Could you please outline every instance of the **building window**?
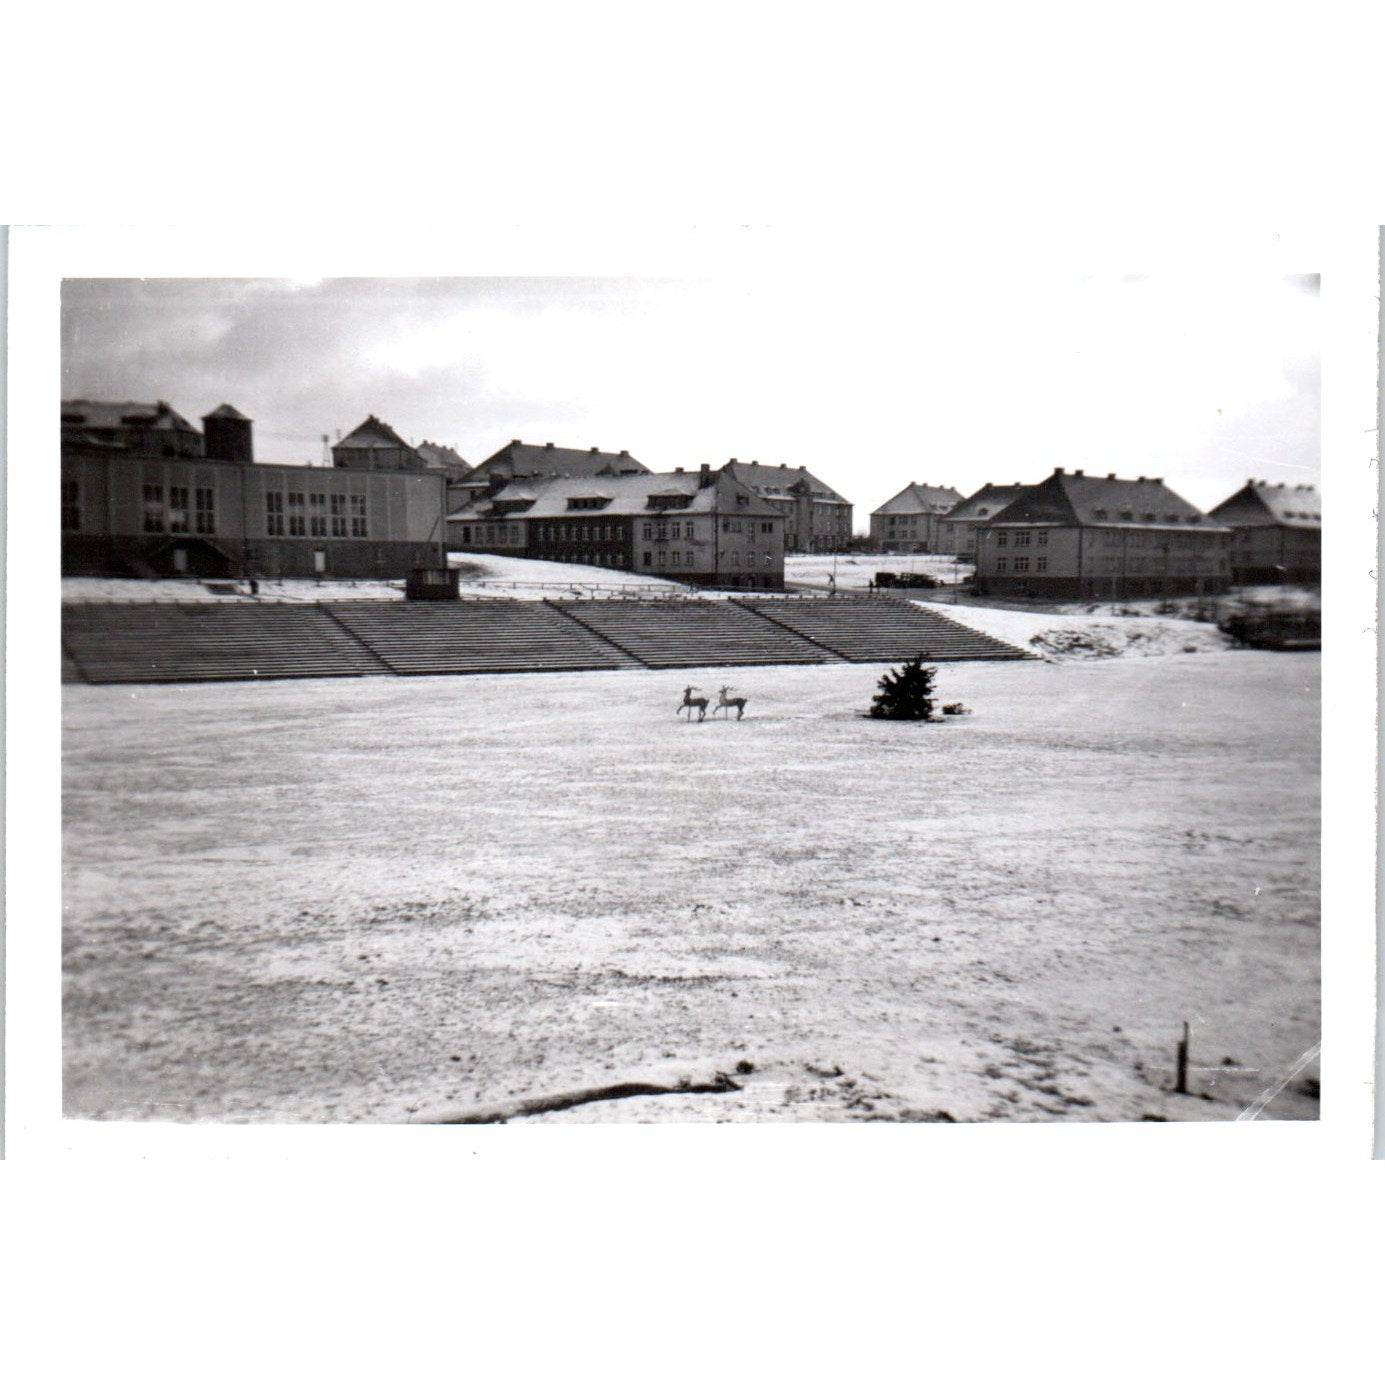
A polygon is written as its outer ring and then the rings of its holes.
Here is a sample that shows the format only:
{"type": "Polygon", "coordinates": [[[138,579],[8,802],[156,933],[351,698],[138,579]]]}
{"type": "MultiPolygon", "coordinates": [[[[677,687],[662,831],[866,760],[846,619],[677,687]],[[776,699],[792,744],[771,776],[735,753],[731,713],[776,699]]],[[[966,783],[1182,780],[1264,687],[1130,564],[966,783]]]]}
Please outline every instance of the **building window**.
{"type": "Polygon", "coordinates": [[[73,531],[80,529],[80,486],[78,481],[62,481],[61,486],[61,520],[63,531],[73,531]]]}
{"type": "Polygon", "coordinates": [[[289,492],[287,497],[288,507],[288,535],[301,537],[306,535],[305,508],[305,501],[304,494],[300,492],[289,492]]]}
{"type": "Polygon", "coordinates": [[[1036,558],[1036,572],[1045,572],[1047,569],[1047,555],[1042,555],[1036,558]]]}
{"type": "Polygon", "coordinates": [[[1002,531],[996,533],[996,546],[1006,546],[1008,542],[1008,536],[1006,532],[1002,531]]]}
{"type": "Polygon", "coordinates": [[[665,550],[659,550],[657,554],[657,567],[661,569],[667,567],[667,555],[665,550]]]}
{"type": "Polygon", "coordinates": [[[282,492],[266,492],[266,531],[269,536],[281,536],[285,533],[284,524],[284,497],[282,492]]]}
{"type": "Polygon", "coordinates": [[[680,554],[676,550],[671,553],[671,566],[676,567],[680,566],[680,554]]]}
{"type": "Polygon", "coordinates": [[[326,536],[327,532],[326,497],[325,493],[314,493],[309,495],[309,508],[308,519],[310,535],[316,537],[326,536]]]}
{"type": "Polygon", "coordinates": [[[1000,558],[996,560],[996,573],[1004,573],[1007,569],[1007,560],[1004,558],[1000,558]]]}
{"type": "Polygon", "coordinates": [[[682,538],[681,529],[681,524],[675,521],[671,526],[670,537],[675,540],[682,538]]]}
{"type": "Polygon", "coordinates": [[[1020,531],[1015,534],[1015,542],[1016,546],[1028,546],[1031,542],[1031,534],[1027,531],[1020,531]]]}
{"type": "Polygon", "coordinates": [[[1014,572],[1027,572],[1029,569],[1029,558],[1026,556],[1017,556],[1014,562],[1014,572]]]}
{"type": "Polygon", "coordinates": [[[729,565],[733,567],[740,567],[740,555],[739,550],[732,550],[729,555],[729,565]]]}
{"type": "Polygon", "coordinates": [[[1041,530],[1037,532],[1036,540],[1037,546],[1047,546],[1048,542],[1048,530],[1041,530]]]}
{"type": "Polygon", "coordinates": [[[694,554],[691,550],[686,553],[686,565],[691,568],[694,564],[694,554]]]}
{"type": "Polygon", "coordinates": [[[213,488],[196,488],[195,495],[194,529],[196,533],[212,535],[216,533],[215,510],[215,496],[213,488]]]}
{"type": "Polygon", "coordinates": [[[367,521],[366,496],[353,495],[348,498],[350,502],[351,532],[352,537],[368,537],[367,521]]]}
{"type": "Polygon", "coordinates": [[[163,488],[161,485],[145,484],[143,488],[143,531],[149,533],[163,533],[165,528],[163,488]]]}
{"type": "Polygon", "coordinates": [[[168,523],[169,533],[184,534],[189,532],[189,495],[188,488],[184,486],[169,486],[168,523]]]}
{"type": "MultiPolygon", "coordinates": [[[[346,504],[347,496],[339,494],[332,494],[329,501],[330,507],[331,533],[333,537],[347,537],[346,504]]],[[[464,530],[465,541],[470,542],[470,528],[464,530]]]]}
{"type": "Polygon", "coordinates": [[[642,538],[647,541],[652,540],[654,536],[652,523],[646,521],[642,526],[642,538]]]}
{"type": "Polygon", "coordinates": [[[642,564],[646,567],[652,566],[652,555],[650,551],[647,550],[643,552],[642,564]]]}

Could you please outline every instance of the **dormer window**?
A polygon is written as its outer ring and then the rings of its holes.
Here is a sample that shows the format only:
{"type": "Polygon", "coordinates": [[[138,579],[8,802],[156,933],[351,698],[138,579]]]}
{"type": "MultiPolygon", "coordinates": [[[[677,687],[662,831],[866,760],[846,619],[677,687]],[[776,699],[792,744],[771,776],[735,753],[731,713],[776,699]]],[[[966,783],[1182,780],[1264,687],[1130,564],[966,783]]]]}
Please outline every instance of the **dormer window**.
{"type": "Polygon", "coordinates": [[[1094,517],[1098,519],[1105,519],[1107,516],[1107,510],[1104,508],[1094,508],[1093,513],[1094,517]]]}
{"type": "Polygon", "coordinates": [[[1133,521],[1134,516],[1132,510],[1125,510],[1121,512],[1121,519],[1124,521],[1133,521]]]}
{"type": "Polygon", "coordinates": [[[655,509],[684,508],[691,504],[692,495],[681,491],[666,492],[650,494],[647,498],[647,507],[655,509]]]}
{"type": "Polygon", "coordinates": [[[569,497],[567,504],[568,510],[600,510],[610,503],[610,497],[602,495],[592,495],[590,496],[577,496],[569,497]]]}
{"type": "Polygon", "coordinates": [[[1151,523],[1157,521],[1157,515],[1153,512],[1146,512],[1144,515],[1144,520],[1151,523]]]}

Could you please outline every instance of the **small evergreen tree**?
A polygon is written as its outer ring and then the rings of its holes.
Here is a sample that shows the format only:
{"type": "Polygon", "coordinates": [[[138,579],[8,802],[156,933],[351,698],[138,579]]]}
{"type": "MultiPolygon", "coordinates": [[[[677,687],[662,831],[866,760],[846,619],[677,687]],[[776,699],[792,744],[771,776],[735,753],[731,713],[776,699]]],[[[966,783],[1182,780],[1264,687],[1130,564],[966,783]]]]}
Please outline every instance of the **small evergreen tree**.
{"type": "Polygon", "coordinates": [[[906,663],[900,669],[888,671],[878,684],[880,690],[873,699],[869,715],[876,718],[927,720],[931,718],[933,707],[932,692],[936,668],[923,666],[922,653],[906,663]]]}

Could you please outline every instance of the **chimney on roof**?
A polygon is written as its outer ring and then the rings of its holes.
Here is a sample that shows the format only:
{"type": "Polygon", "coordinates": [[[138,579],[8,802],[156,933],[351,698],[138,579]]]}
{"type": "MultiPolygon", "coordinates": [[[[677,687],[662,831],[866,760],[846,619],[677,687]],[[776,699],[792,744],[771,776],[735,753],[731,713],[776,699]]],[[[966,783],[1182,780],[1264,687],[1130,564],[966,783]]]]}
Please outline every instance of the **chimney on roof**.
{"type": "Polygon", "coordinates": [[[511,440],[510,446],[521,446],[523,445],[521,440],[517,438],[511,440]]]}
{"type": "Polygon", "coordinates": [[[737,464],[737,460],[735,457],[731,457],[728,464],[733,465],[737,464]]]}
{"type": "Polygon", "coordinates": [[[787,464],[781,462],[778,467],[781,469],[787,469],[787,464]]]}
{"type": "Polygon", "coordinates": [[[675,474],[682,474],[685,469],[681,466],[676,466],[674,470],[675,470],[675,474]]]}
{"type": "Polygon", "coordinates": [[[1150,480],[1156,484],[1163,484],[1163,478],[1159,477],[1154,477],[1150,480]]]}
{"type": "Polygon", "coordinates": [[[1075,469],[1072,473],[1074,477],[1082,477],[1086,474],[1083,469],[1075,469]]]}
{"type": "Polygon", "coordinates": [[[554,448],[554,444],[550,441],[545,443],[545,450],[551,450],[554,448]]]}
{"type": "Polygon", "coordinates": [[[699,476],[699,488],[704,488],[712,484],[711,468],[709,464],[704,463],[700,465],[699,476]]]}
{"type": "Polygon", "coordinates": [[[1147,478],[1143,475],[1138,476],[1138,481],[1142,483],[1146,481],[1147,478]]]}
{"type": "Polygon", "coordinates": [[[1109,480],[1116,480],[1116,472],[1109,472],[1107,478],[1109,480]]]}
{"type": "Polygon", "coordinates": [[[1054,475],[1064,475],[1064,467],[1055,467],[1054,475]]]}
{"type": "Polygon", "coordinates": [[[629,455],[628,450],[622,449],[619,454],[620,457],[628,457],[629,455]]]}

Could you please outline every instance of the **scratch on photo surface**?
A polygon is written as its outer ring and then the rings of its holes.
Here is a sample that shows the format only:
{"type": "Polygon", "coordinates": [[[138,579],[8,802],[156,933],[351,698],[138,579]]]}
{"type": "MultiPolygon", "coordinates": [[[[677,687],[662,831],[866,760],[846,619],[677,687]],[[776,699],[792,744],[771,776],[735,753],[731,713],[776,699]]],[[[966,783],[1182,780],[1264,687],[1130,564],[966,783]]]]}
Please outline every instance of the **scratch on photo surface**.
{"type": "Polygon", "coordinates": [[[1235,1118],[1237,1122],[1257,1119],[1264,1110],[1304,1068],[1318,1057],[1321,1047],[1320,1041],[1306,1051],[1277,1085],[1265,1093],[1235,1118]]]}

